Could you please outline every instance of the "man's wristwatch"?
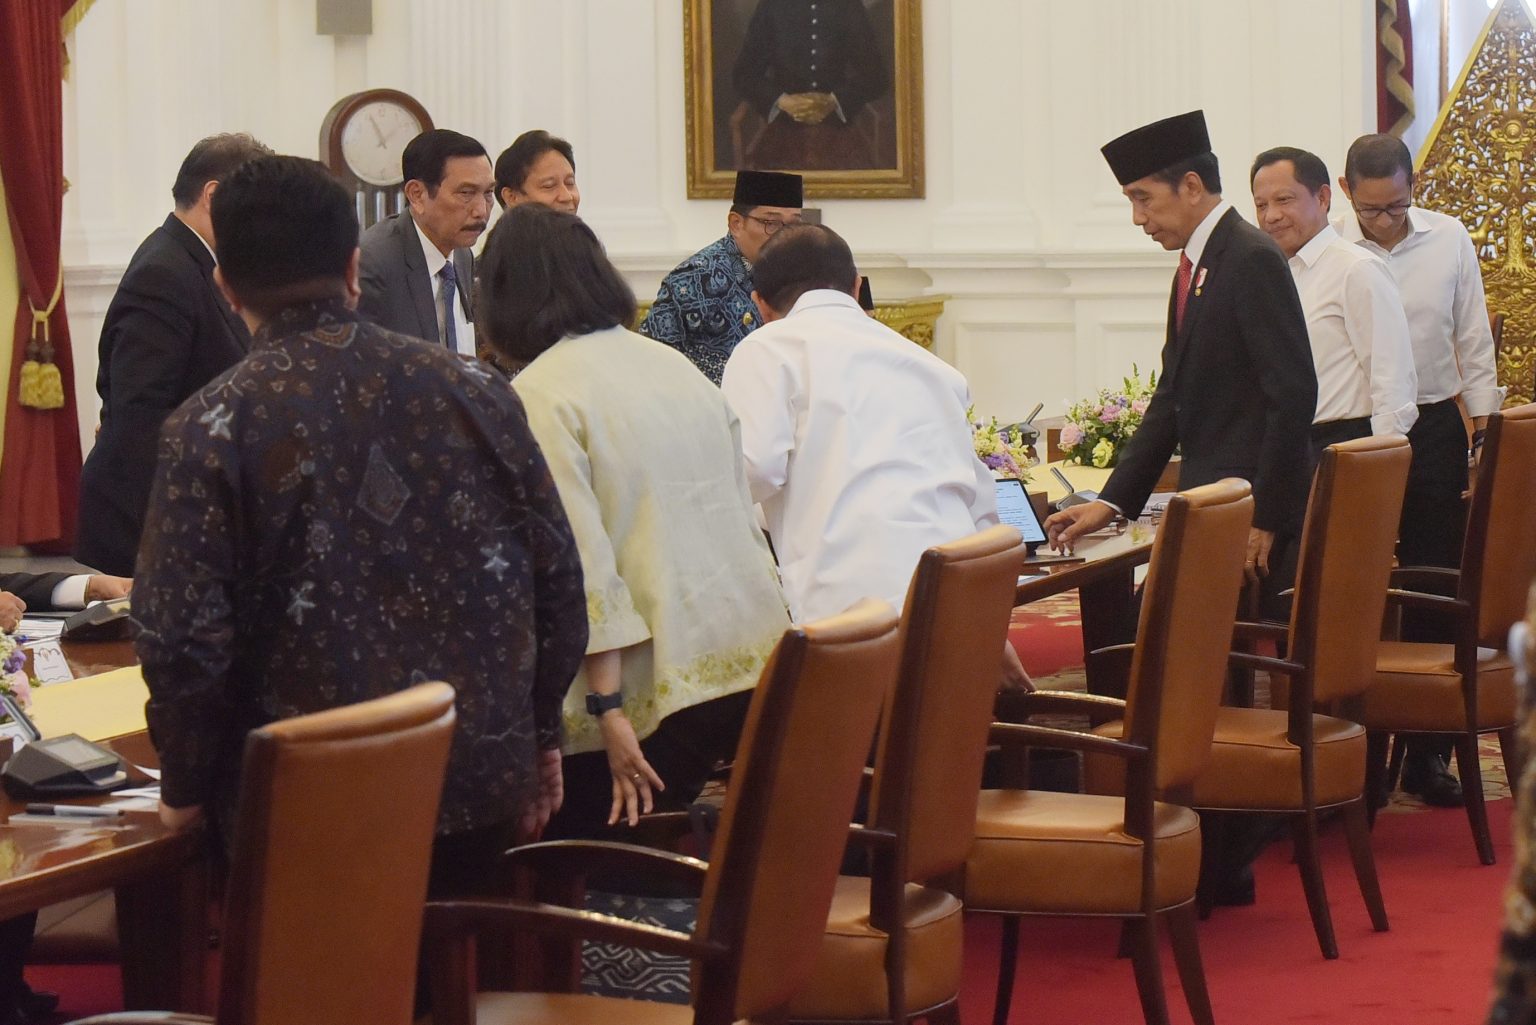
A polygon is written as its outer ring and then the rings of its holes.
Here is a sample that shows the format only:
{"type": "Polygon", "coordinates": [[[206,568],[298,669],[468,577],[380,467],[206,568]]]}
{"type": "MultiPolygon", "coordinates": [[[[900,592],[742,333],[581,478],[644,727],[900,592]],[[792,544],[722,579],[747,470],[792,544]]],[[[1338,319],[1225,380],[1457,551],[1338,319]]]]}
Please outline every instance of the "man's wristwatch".
{"type": "Polygon", "coordinates": [[[586,711],[593,716],[600,716],[611,710],[621,708],[623,703],[622,692],[617,692],[607,695],[600,695],[589,692],[586,696],[586,711]]]}

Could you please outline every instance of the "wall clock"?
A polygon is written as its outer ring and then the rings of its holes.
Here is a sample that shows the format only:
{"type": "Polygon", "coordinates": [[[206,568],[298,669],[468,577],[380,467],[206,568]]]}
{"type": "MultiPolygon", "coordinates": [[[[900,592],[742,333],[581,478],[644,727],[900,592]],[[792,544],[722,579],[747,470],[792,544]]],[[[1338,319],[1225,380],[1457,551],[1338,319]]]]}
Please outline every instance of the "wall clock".
{"type": "Polygon", "coordinates": [[[348,95],[335,103],[322,121],[319,142],[322,161],[339,180],[353,191],[359,220],[364,228],[405,209],[401,156],[406,145],[417,135],[434,127],[424,107],[410,95],[395,89],[370,89],[348,95]]]}

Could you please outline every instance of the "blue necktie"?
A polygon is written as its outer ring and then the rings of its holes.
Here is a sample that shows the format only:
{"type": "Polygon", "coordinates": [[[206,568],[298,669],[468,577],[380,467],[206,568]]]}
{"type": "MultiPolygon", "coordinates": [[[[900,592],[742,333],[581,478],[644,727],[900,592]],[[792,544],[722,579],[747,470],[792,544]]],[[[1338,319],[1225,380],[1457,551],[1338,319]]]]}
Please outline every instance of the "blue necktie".
{"type": "Polygon", "coordinates": [[[451,257],[438,273],[442,282],[440,293],[443,309],[443,341],[450,352],[457,352],[456,327],[454,309],[456,298],[456,273],[451,257]]]}

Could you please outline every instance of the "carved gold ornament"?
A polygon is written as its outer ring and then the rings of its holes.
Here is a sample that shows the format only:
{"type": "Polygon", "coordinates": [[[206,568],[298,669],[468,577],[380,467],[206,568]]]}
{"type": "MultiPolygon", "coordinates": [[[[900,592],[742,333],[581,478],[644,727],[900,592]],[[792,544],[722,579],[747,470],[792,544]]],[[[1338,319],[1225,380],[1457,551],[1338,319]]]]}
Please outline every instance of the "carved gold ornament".
{"type": "Polygon", "coordinates": [[[1489,17],[1467,63],[1421,153],[1417,178],[1418,204],[1459,218],[1468,230],[1478,251],[1490,311],[1506,315],[1498,364],[1499,383],[1508,386],[1507,406],[1532,401],[1536,381],[1536,274],[1531,256],[1536,239],[1536,82],[1536,22],[1524,0],[1502,0],[1489,17]]]}

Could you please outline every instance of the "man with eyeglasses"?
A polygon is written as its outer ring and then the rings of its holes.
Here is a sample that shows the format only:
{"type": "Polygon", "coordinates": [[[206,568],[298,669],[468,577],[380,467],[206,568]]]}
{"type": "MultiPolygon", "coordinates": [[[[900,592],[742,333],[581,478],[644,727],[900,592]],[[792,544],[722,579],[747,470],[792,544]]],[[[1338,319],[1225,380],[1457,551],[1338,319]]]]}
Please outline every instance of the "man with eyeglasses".
{"type": "MultiPolygon", "coordinates": [[[[1408,435],[1413,451],[1400,528],[1399,561],[1402,566],[1458,567],[1465,531],[1465,509],[1462,496],[1468,485],[1468,468],[1479,456],[1488,415],[1500,408],[1504,393],[1497,383],[1493,343],[1477,254],[1467,230],[1457,219],[1412,205],[1413,165],[1407,146],[1391,135],[1377,134],[1359,137],[1349,149],[1340,187],[1353,207],[1334,222],[1341,236],[1385,260],[1399,286],[1407,318],[1418,384],[1419,417],[1408,435]],[[1473,422],[1474,434],[1470,449],[1457,401],[1459,396],[1473,422]]],[[[1403,775],[1403,788],[1436,806],[1457,806],[1464,802],[1459,782],[1448,770],[1449,741],[1421,738],[1411,743],[1403,775]]],[[[1451,641],[1439,623],[1409,613],[1404,614],[1403,631],[1406,640],[1451,641]]]]}
{"type": "Polygon", "coordinates": [[[720,384],[727,360],[738,343],[763,322],[752,300],[751,269],[766,241],[785,225],[802,221],[803,185],[801,175],[766,171],[742,171],[737,174],[732,204],[727,218],[728,234],[690,257],[665,276],[651,309],[639,328],[641,333],[682,351],[716,386],[720,384]]]}

